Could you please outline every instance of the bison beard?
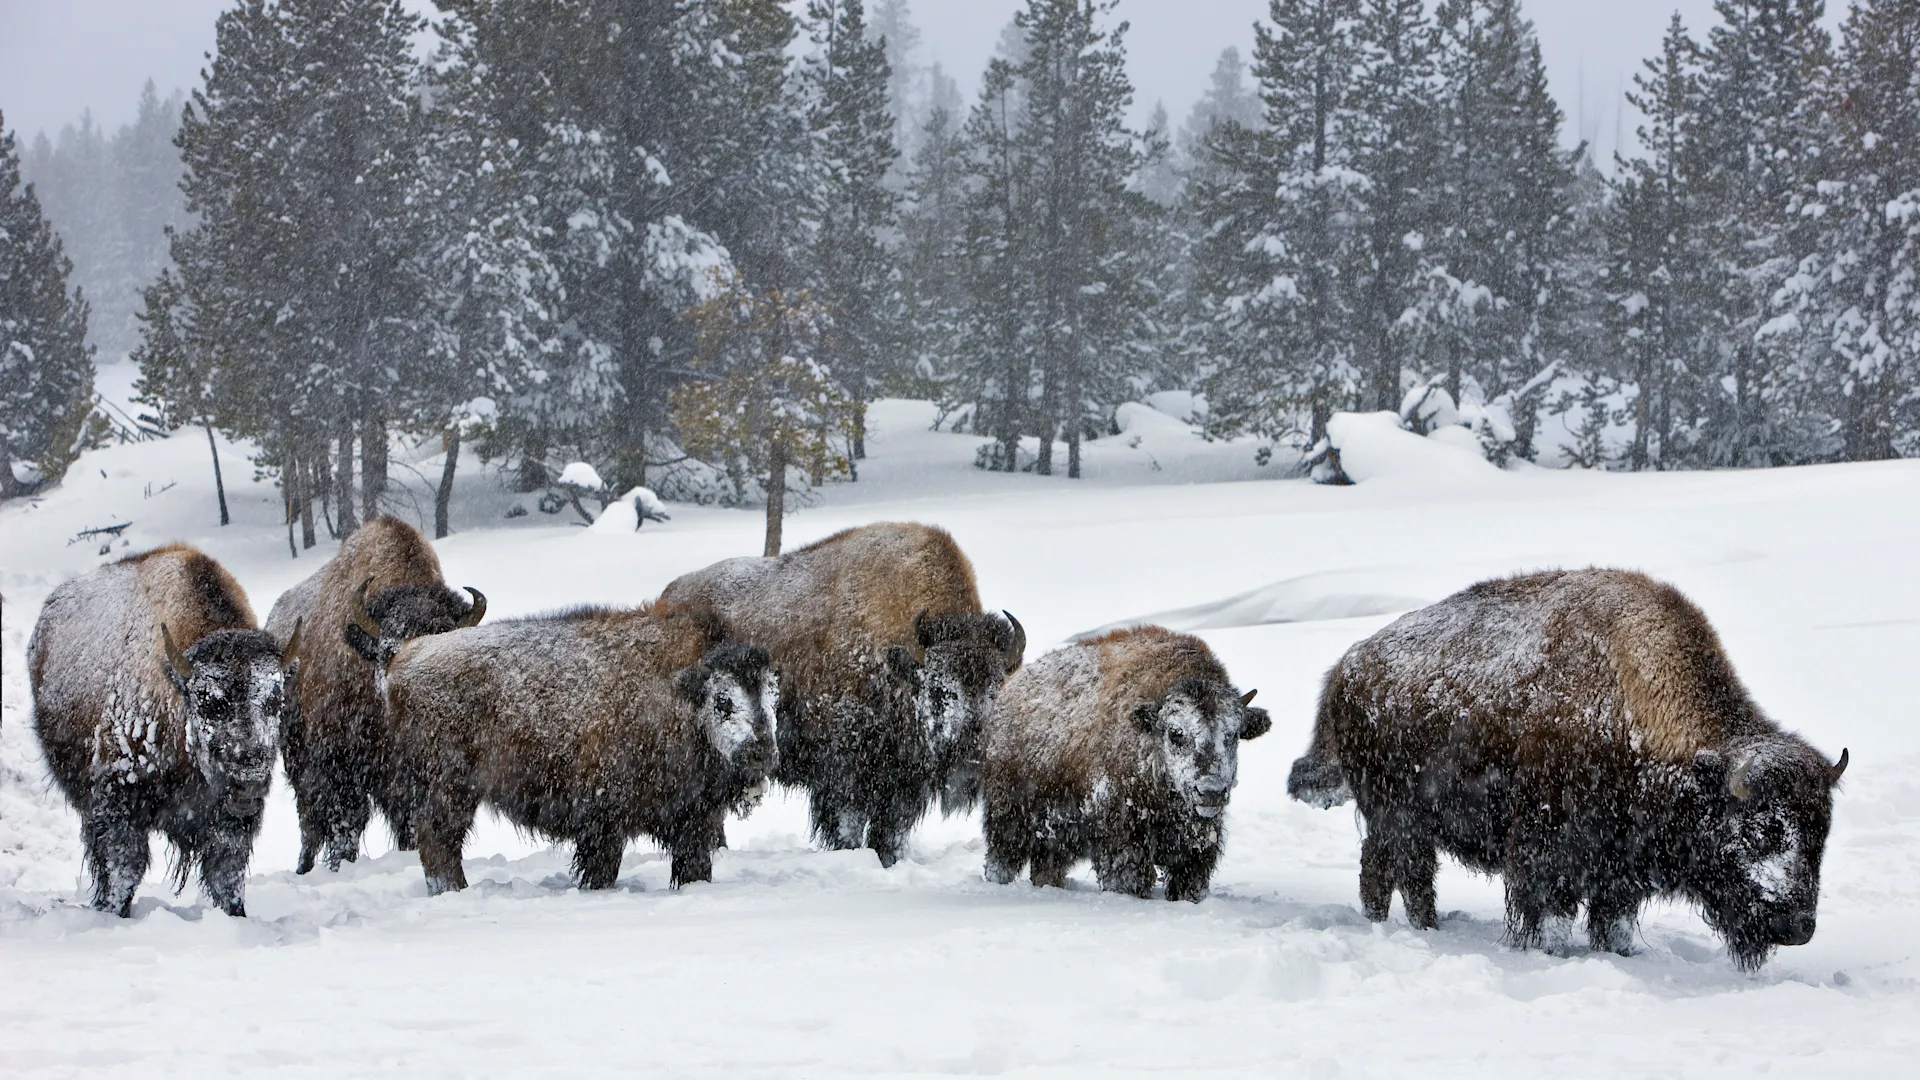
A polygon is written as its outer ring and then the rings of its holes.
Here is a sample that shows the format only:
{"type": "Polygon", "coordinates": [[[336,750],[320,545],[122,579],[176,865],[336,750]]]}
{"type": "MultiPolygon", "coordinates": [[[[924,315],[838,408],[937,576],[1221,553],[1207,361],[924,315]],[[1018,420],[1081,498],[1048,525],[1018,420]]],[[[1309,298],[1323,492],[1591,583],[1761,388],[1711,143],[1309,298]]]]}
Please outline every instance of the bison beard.
{"type": "Polygon", "coordinates": [[[1742,969],[1757,969],[1778,945],[1802,944],[1812,936],[1822,854],[1831,818],[1831,792],[1848,760],[1829,765],[1810,745],[1768,720],[1742,687],[1704,615],[1676,591],[1633,572],[1591,570],[1539,574],[1486,582],[1401,619],[1349,651],[1327,678],[1310,752],[1293,765],[1289,793],[1320,806],[1354,798],[1366,823],[1359,890],[1367,917],[1383,921],[1398,890],[1415,926],[1437,926],[1434,881],[1439,850],[1506,882],[1508,937],[1519,948],[1541,945],[1548,918],[1572,918],[1584,902],[1591,948],[1627,952],[1641,905],[1654,896],[1677,896],[1697,905],[1742,969]]]}

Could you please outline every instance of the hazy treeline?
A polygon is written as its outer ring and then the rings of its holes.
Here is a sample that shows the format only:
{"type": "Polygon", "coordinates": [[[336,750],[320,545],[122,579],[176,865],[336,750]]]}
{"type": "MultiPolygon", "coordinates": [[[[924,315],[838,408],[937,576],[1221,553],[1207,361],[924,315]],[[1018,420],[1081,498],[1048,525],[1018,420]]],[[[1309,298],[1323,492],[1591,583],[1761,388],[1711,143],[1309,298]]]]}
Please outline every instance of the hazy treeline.
{"type": "MultiPolygon", "coordinates": [[[[1630,468],[1766,465],[1894,457],[1920,447],[1920,4],[1855,0],[1836,40],[1817,0],[1718,0],[1712,27],[1673,26],[1635,83],[1642,153],[1602,174],[1582,150],[1565,150],[1534,32],[1514,0],[1273,0],[1249,58],[1223,54],[1208,92],[1177,130],[1161,109],[1146,131],[1130,130],[1124,2],[1027,0],[968,103],[943,71],[920,67],[908,0],[642,2],[448,0],[431,58],[413,48],[423,24],[392,0],[245,0],[220,18],[217,56],[178,125],[185,207],[154,194],[150,93],[137,123],[111,140],[84,126],[27,158],[100,317],[144,281],[143,388],[168,424],[203,422],[255,440],[298,516],[322,498],[345,523],[378,507],[392,434],[442,441],[451,473],[463,444],[538,487],[562,461],[590,460],[614,486],[648,482],[685,497],[759,498],[792,465],[795,485],[858,472],[865,403],[883,393],[935,398],[954,425],[994,437],[981,466],[1078,474],[1080,442],[1109,432],[1115,405],[1159,389],[1205,391],[1204,430],[1311,452],[1335,410],[1396,409],[1411,427],[1464,423],[1490,454],[1630,468]],[[113,175],[134,232],[89,223],[77,179],[113,175]],[[147,221],[176,224],[164,275],[147,221]]],[[[48,457],[9,430],[15,458],[48,457]]]]}

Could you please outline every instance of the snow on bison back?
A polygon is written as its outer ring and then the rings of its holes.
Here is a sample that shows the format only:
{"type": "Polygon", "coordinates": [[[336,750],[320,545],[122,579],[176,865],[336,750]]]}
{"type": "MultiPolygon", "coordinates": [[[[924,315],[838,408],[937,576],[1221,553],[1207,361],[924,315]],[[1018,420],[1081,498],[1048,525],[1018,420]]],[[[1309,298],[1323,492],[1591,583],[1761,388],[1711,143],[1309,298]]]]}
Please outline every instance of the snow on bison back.
{"type": "Polygon", "coordinates": [[[1584,902],[1592,948],[1626,953],[1639,909],[1652,896],[1675,896],[1698,906],[1742,969],[1757,969],[1777,946],[1805,944],[1813,936],[1822,856],[1831,821],[1832,791],[1847,765],[1845,750],[1836,764],[1765,716],[1739,681],[1706,617],[1677,590],[1633,571],[1591,569],[1532,574],[1484,582],[1400,619],[1348,651],[1327,676],[1310,749],[1292,768],[1289,793],[1323,807],[1354,798],[1366,821],[1359,889],[1368,918],[1384,921],[1397,888],[1416,926],[1437,926],[1434,887],[1438,849],[1505,881],[1509,938],[1521,948],[1540,944],[1547,917],[1571,918],[1584,902]]]}

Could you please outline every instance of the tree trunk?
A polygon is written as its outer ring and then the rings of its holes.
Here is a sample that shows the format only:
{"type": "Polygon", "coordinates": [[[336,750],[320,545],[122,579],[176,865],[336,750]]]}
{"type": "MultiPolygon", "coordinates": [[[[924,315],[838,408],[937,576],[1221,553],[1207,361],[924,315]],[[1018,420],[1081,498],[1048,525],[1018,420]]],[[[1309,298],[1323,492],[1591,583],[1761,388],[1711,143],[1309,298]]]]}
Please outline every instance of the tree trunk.
{"type": "Polygon", "coordinates": [[[231,522],[225,494],[221,467],[219,462],[215,437],[210,424],[204,426],[208,438],[214,471],[221,526],[226,526],[231,522]]]}
{"type": "Polygon", "coordinates": [[[343,539],[352,533],[357,526],[354,509],[354,428],[351,420],[343,420],[338,429],[338,463],[334,478],[334,489],[337,495],[339,533],[343,539]]]}
{"type": "Polygon", "coordinates": [[[460,448],[460,437],[457,431],[450,431],[442,435],[446,456],[435,502],[435,539],[445,538],[450,532],[449,519],[453,485],[460,448]]]}
{"type": "MultiPolygon", "coordinates": [[[[867,402],[860,397],[854,401],[852,460],[857,461],[865,459],[866,455],[865,443],[867,402]]],[[[857,482],[857,468],[854,472],[853,479],[857,482]]]]}
{"type": "MultiPolygon", "coordinates": [[[[314,548],[317,542],[314,523],[312,500],[316,467],[312,459],[303,459],[300,465],[300,491],[299,506],[301,519],[302,547],[308,549],[314,548]]],[[[319,452],[324,457],[324,444],[319,452]]]]}
{"type": "Polygon", "coordinates": [[[370,521],[380,514],[379,502],[388,485],[388,439],[385,411],[376,406],[367,410],[361,421],[360,438],[362,469],[362,520],[370,521]]]}
{"type": "Polygon", "coordinates": [[[771,457],[767,487],[765,548],[763,554],[769,558],[781,554],[787,457],[785,445],[776,442],[771,449],[771,457]]]}
{"type": "Polygon", "coordinates": [[[294,504],[297,481],[297,467],[290,462],[282,468],[281,483],[283,494],[284,516],[290,553],[290,557],[297,559],[299,550],[295,543],[293,526],[295,518],[294,504]]]}

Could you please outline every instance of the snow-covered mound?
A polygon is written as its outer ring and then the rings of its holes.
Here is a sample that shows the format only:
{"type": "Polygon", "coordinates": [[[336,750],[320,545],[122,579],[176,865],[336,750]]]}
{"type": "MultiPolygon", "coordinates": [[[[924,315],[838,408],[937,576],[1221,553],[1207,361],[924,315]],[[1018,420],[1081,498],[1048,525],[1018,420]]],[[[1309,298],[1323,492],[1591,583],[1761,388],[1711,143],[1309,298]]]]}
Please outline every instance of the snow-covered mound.
{"type": "Polygon", "coordinates": [[[1335,413],[1327,422],[1328,443],[1339,452],[1340,466],[1355,484],[1383,480],[1414,482],[1475,482],[1499,475],[1499,470],[1485,459],[1471,430],[1461,426],[1443,426],[1424,437],[1405,430],[1397,413],[1384,411],[1371,413],[1335,413]]]}
{"type": "Polygon", "coordinates": [[[664,521],[670,519],[665,505],[653,491],[645,487],[636,486],[608,505],[596,518],[588,530],[595,533],[620,534],[631,533],[639,529],[645,521],[664,521]]]}
{"type": "Polygon", "coordinates": [[[567,464],[556,482],[560,487],[574,487],[590,491],[601,491],[607,486],[592,465],[581,460],[567,464]]]}

